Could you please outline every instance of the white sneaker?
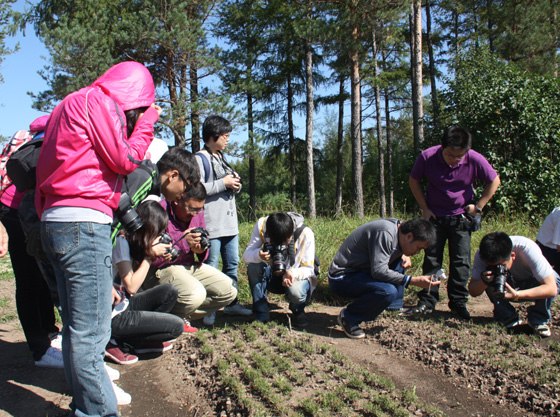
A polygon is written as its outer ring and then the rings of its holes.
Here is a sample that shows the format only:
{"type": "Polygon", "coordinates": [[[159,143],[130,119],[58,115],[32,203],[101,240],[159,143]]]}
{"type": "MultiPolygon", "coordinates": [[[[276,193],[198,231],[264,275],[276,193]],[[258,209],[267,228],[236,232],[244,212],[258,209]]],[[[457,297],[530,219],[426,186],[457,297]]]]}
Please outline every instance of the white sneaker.
{"type": "Polygon", "coordinates": [[[105,364],[105,368],[108,375],[111,381],[114,381],[119,379],[120,377],[120,372],[117,370],[108,366],[109,365],[105,364]]]}
{"type": "Polygon", "coordinates": [[[212,326],[215,324],[216,316],[216,312],[212,312],[203,317],[203,324],[206,326],[212,326]]]}
{"type": "Polygon", "coordinates": [[[224,314],[231,315],[247,316],[251,316],[252,314],[252,310],[245,307],[238,303],[236,303],[236,304],[224,307],[224,314]]]}
{"type": "Polygon", "coordinates": [[[39,367],[47,367],[54,368],[63,369],[64,367],[63,359],[61,350],[51,347],[50,346],[40,360],[35,361],[35,365],[39,367]]]}
{"type": "Polygon", "coordinates": [[[551,335],[551,331],[548,325],[546,324],[540,324],[536,325],[529,323],[529,326],[533,329],[536,334],[544,338],[546,337],[550,337],[551,335]]]}
{"type": "Polygon", "coordinates": [[[131,395],[127,393],[121,388],[117,386],[114,382],[112,382],[112,386],[116,397],[118,405],[127,405],[131,403],[131,395]]]}
{"type": "Polygon", "coordinates": [[[62,350],[62,335],[61,333],[57,333],[56,336],[51,339],[51,347],[56,348],[54,349],[62,350]]]}

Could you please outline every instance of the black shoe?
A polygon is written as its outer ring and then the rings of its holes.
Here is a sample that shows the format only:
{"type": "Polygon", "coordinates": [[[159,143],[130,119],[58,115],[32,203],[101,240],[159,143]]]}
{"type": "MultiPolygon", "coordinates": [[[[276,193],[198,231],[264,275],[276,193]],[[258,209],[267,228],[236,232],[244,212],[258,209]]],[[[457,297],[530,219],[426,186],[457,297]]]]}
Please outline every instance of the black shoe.
{"type": "Polygon", "coordinates": [[[346,321],[344,317],[344,313],[345,309],[342,309],[338,316],[338,323],[342,328],[344,332],[349,338],[356,339],[360,339],[365,338],[365,333],[358,325],[350,326],[346,321]]]}
{"type": "Polygon", "coordinates": [[[292,315],[291,321],[293,326],[302,328],[308,326],[309,322],[308,322],[306,314],[302,310],[302,312],[295,314],[292,315]]]}
{"type": "Polygon", "coordinates": [[[465,305],[454,305],[450,303],[449,306],[450,309],[452,314],[453,314],[462,320],[471,320],[471,316],[465,305]]]}
{"type": "Polygon", "coordinates": [[[429,307],[425,304],[416,304],[418,305],[407,310],[405,314],[410,315],[425,315],[433,313],[433,309],[429,307]]]}

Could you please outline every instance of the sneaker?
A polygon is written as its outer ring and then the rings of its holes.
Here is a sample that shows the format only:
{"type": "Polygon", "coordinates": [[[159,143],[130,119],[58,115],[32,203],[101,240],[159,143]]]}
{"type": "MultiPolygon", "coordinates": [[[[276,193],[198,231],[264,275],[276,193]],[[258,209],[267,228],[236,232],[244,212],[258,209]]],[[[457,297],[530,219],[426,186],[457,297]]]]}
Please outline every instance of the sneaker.
{"type": "Polygon", "coordinates": [[[306,316],[305,312],[299,312],[301,313],[293,314],[291,320],[293,326],[302,328],[308,326],[309,323],[306,316]]]}
{"type": "Polygon", "coordinates": [[[533,329],[533,331],[541,337],[550,337],[551,335],[551,331],[548,325],[543,323],[543,324],[534,325],[530,323],[529,322],[529,326],[533,329]]]}
{"type": "Polygon", "coordinates": [[[117,370],[108,366],[109,365],[105,364],[105,368],[108,375],[111,381],[114,381],[119,379],[120,377],[120,372],[117,370]]]}
{"type": "Polygon", "coordinates": [[[216,316],[216,312],[212,312],[203,317],[203,324],[206,326],[212,326],[215,324],[216,316]]]}
{"type": "Polygon", "coordinates": [[[414,307],[412,307],[407,310],[406,310],[405,314],[410,315],[422,315],[431,314],[433,311],[433,309],[429,307],[425,304],[418,304],[414,307]]]}
{"type": "Polygon", "coordinates": [[[54,349],[62,350],[62,334],[60,333],[58,333],[53,336],[55,337],[51,337],[51,347],[56,348],[54,349]]]}
{"type": "Polygon", "coordinates": [[[117,345],[111,342],[107,346],[105,352],[105,357],[108,358],[114,362],[121,365],[126,365],[133,364],[139,361],[137,356],[124,351],[117,345]]]}
{"type": "Polygon", "coordinates": [[[513,318],[504,324],[504,327],[509,330],[510,330],[522,324],[523,321],[517,317],[515,317],[513,318]]]}
{"type": "Polygon", "coordinates": [[[252,310],[245,307],[238,303],[224,307],[224,314],[229,315],[250,316],[252,315],[252,310]]]}
{"type": "Polygon", "coordinates": [[[131,395],[127,393],[121,388],[117,386],[113,381],[112,384],[113,390],[117,399],[118,406],[119,405],[129,405],[131,402],[131,395]]]}
{"type": "Polygon", "coordinates": [[[338,323],[342,328],[345,334],[350,338],[354,339],[358,339],[365,338],[365,333],[358,325],[350,326],[346,321],[344,317],[344,313],[345,309],[342,309],[338,316],[338,323]]]}
{"type": "Polygon", "coordinates": [[[188,320],[184,319],[183,329],[183,333],[194,333],[198,331],[198,328],[191,326],[190,322],[188,320]]]}
{"type": "Polygon", "coordinates": [[[64,364],[62,355],[62,351],[51,346],[46,351],[40,360],[35,361],[35,365],[39,367],[45,367],[62,369],[64,368],[64,364]]]}
{"type": "Polygon", "coordinates": [[[455,305],[450,303],[449,306],[451,313],[458,317],[459,319],[469,321],[467,320],[471,320],[471,316],[465,305],[455,305]]]}
{"type": "Polygon", "coordinates": [[[147,353],[162,353],[167,351],[173,348],[173,343],[168,341],[164,342],[154,342],[156,343],[147,342],[143,344],[139,347],[134,348],[135,352],[140,354],[147,353]]]}

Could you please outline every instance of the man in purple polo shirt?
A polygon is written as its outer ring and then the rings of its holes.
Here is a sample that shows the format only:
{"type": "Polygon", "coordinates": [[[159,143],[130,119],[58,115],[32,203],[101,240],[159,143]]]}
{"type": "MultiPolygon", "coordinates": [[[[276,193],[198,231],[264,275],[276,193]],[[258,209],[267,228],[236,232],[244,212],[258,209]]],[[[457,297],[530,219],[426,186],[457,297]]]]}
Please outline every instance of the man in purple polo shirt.
{"type": "MultiPolygon", "coordinates": [[[[494,169],[482,155],[471,149],[472,137],[469,131],[459,126],[451,126],[444,132],[442,144],[428,148],[421,153],[416,160],[409,177],[409,186],[422,212],[422,217],[433,222],[436,228],[436,244],[425,251],[423,270],[424,275],[434,274],[442,265],[444,248],[447,240],[449,248],[449,281],[447,287],[450,311],[462,319],[471,319],[466,306],[468,295],[467,283],[470,275],[470,244],[473,218],[479,214],[495,193],[500,184],[499,176],[494,169]],[[475,199],[474,184],[485,184],[480,198],[475,199]],[[420,181],[425,178],[427,183],[425,194],[420,181]]],[[[417,314],[431,313],[439,299],[438,286],[423,290],[418,293],[419,303],[409,312],[417,314]]]]}

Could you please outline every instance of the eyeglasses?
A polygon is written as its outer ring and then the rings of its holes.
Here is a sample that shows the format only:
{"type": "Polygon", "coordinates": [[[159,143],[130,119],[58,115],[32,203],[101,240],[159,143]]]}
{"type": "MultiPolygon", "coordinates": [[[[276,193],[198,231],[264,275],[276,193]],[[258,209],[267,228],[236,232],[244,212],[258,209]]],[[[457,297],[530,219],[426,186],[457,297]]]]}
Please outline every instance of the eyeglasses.
{"type": "Polygon", "coordinates": [[[197,213],[201,212],[203,209],[203,207],[192,207],[188,205],[185,206],[185,208],[188,212],[196,214],[197,213]]]}

